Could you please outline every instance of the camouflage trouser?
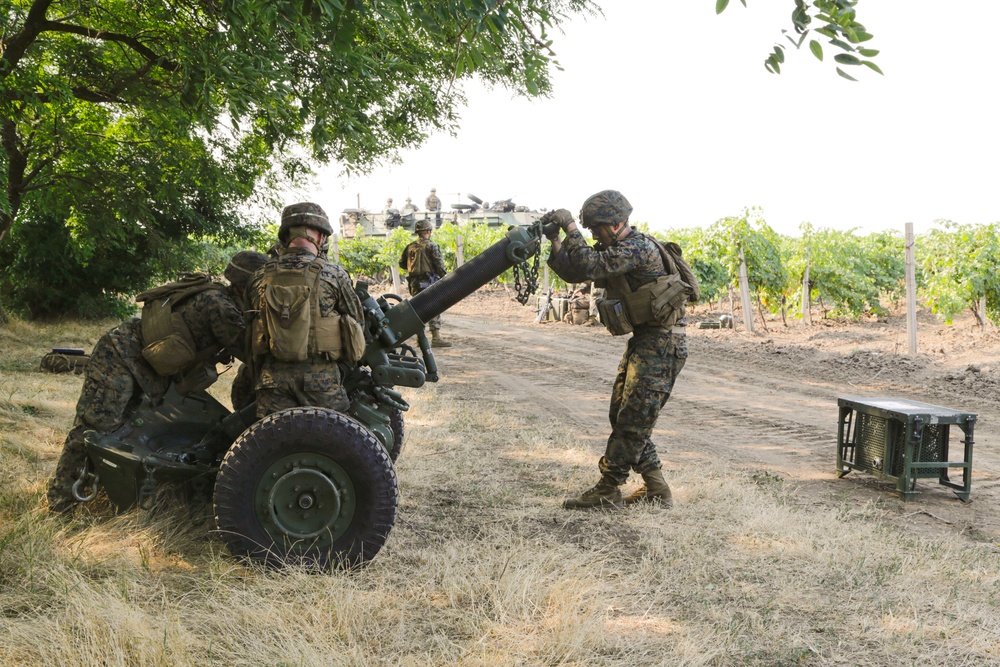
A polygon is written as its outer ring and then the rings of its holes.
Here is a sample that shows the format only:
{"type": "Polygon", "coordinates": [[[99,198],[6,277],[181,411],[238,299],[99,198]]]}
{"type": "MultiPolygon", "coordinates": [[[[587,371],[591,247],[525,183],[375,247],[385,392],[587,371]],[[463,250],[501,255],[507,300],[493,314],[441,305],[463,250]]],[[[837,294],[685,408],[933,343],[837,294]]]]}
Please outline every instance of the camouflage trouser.
{"type": "MultiPolygon", "coordinates": [[[[442,323],[441,316],[437,315],[430,320],[427,324],[428,328],[431,332],[440,331],[442,323]]],[[[411,276],[408,279],[408,289],[411,296],[415,296],[424,290],[418,288],[416,279],[411,276]]]]}
{"type": "Polygon", "coordinates": [[[54,475],[49,484],[47,493],[50,511],[58,512],[65,511],[73,506],[72,485],[77,480],[86,460],[86,454],[83,433],[88,430],[107,432],[114,430],[124,422],[128,414],[138,406],[143,394],[140,387],[106,333],[97,343],[84,372],[84,383],[77,403],[73,429],[68,434],[54,475]]]}
{"type": "Polygon", "coordinates": [[[255,387],[255,382],[248,364],[241,364],[234,379],[231,389],[231,400],[234,411],[238,411],[252,403],[256,400],[255,387]]]}
{"type": "Polygon", "coordinates": [[[340,370],[336,363],[319,357],[302,362],[282,362],[271,359],[265,359],[257,384],[257,419],[278,411],[293,407],[315,406],[345,412],[351,404],[342,383],[340,370]]]}
{"type": "Polygon", "coordinates": [[[669,398],[674,382],[684,365],[688,354],[685,335],[647,331],[633,335],[621,360],[612,393],[609,417],[612,428],[605,454],[598,464],[603,475],[621,485],[627,480],[630,469],[640,474],[660,467],[660,461],[650,436],[662,407],[669,398]]]}

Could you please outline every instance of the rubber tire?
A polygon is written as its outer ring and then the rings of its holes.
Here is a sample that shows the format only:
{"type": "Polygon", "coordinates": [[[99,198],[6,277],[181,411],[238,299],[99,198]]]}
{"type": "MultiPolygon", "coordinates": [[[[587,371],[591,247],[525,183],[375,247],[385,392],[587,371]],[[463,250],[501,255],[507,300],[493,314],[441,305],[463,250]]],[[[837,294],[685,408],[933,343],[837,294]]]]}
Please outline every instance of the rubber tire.
{"type": "Polygon", "coordinates": [[[405,431],[404,418],[403,412],[397,408],[391,408],[390,417],[390,427],[393,433],[393,441],[392,446],[389,452],[390,459],[395,463],[398,459],[402,451],[405,431]]]}
{"type": "Polygon", "coordinates": [[[326,570],[336,567],[352,568],[362,566],[374,558],[384,544],[394,524],[398,503],[398,483],[393,465],[378,438],[359,422],[341,413],[321,408],[291,408],[269,415],[248,428],[229,449],[220,466],[215,485],[214,510],[216,530],[234,557],[275,567],[291,564],[311,566],[326,570]],[[297,454],[317,454],[332,460],[349,476],[354,488],[355,506],[349,525],[327,546],[302,548],[302,541],[290,536],[280,544],[266,530],[255,508],[255,497],[267,469],[282,458],[297,454]],[[289,541],[298,545],[294,550],[289,548],[289,541]]]}

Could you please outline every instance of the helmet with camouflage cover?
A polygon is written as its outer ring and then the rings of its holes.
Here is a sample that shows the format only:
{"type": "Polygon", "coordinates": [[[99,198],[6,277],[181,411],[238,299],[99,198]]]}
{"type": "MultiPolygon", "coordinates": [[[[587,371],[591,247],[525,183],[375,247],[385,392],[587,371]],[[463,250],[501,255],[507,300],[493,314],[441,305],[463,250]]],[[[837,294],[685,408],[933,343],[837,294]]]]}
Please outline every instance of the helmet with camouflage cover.
{"type": "Polygon", "coordinates": [[[415,223],[414,233],[419,233],[423,231],[433,231],[434,227],[430,220],[424,219],[425,220],[420,220],[415,223]]]}
{"type": "Polygon", "coordinates": [[[231,259],[224,272],[224,276],[233,286],[245,285],[253,276],[255,272],[267,262],[268,258],[265,254],[254,251],[245,250],[236,253],[231,259]]]}
{"type": "Polygon", "coordinates": [[[286,244],[289,240],[289,230],[294,227],[304,226],[318,230],[326,236],[331,236],[333,232],[329,219],[322,207],[317,204],[309,202],[303,202],[287,206],[282,210],[281,223],[278,234],[279,241],[286,244]]]}
{"type": "Polygon", "coordinates": [[[584,202],[580,212],[580,219],[583,226],[589,229],[602,225],[612,225],[627,222],[633,208],[626,198],[617,190],[604,190],[593,195],[584,202]]]}

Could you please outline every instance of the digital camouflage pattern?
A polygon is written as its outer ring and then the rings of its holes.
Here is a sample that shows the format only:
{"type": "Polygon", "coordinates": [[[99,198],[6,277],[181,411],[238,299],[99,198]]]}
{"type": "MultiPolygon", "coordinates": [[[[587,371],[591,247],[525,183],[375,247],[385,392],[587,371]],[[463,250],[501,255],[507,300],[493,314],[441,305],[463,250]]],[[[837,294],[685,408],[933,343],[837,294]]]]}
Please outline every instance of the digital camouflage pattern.
{"type": "Polygon", "coordinates": [[[282,212],[278,235],[279,241],[286,244],[289,240],[289,230],[294,227],[307,227],[315,229],[327,236],[331,236],[333,232],[329,219],[323,208],[317,204],[308,202],[303,202],[286,206],[282,212]]]}
{"type": "Polygon", "coordinates": [[[82,374],[89,360],[89,355],[84,354],[78,355],[73,355],[54,352],[50,352],[41,359],[39,366],[39,370],[56,374],[69,373],[82,374]]]}
{"type": "Polygon", "coordinates": [[[666,274],[661,256],[655,243],[640,233],[634,231],[611,247],[606,248],[598,244],[593,248],[589,246],[579,229],[567,234],[559,253],[551,252],[548,261],[550,267],[562,278],[568,282],[583,282],[594,280],[602,288],[608,279],[622,275],[633,291],[642,285],[649,283],[666,274]]]}
{"type": "Polygon", "coordinates": [[[636,333],[629,339],[626,350],[620,363],[612,392],[609,414],[612,432],[608,440],[606,451],[598,464],[602,473],[620,485],[627,481],[630,469],[640,474],[661,467],[655,446],[650,437],[661,409],[669,397],[675,381],[686,361],[688,355],[686,335],[647,330],[636,333]]]}
{"type": "Polygon", "coordinates": [[[605,190],[589,197],[584,203],[580,212],[580,220],[584,227],[589,228],[600,225],[610,225],[622,223],[627,221],[633,209],[630,203],[620,192],[613,190],[605,190]]]}
{"type": "MultiPolygon", "coordinates": [[[[686,335],[652,325],[636,327],[621,360],[612,392],[609,415],[612,431],[599,467],[605,478],[619,485],[627,481],[630,469],[640,474],[659,467],[660,461],[650,435],[659,415],[688,356],[686,335]]],[[[549,252],[548,265],[566,282],[582,282],[593,280],[599,284],[621,275],[633,290],[666,274],[661,256],[655,244],[645,236],[634,231],[610,247],[589,247],[578,229],[568,233],[559,252],[549,252]]]]}
{"type": "MultiPolygon", "coordinates": [[[[269,355],[263,355],[254,361],[259,370],[256,385],[257,414],[258,418],[289,407],[314,406],[343,411],[349,407],[349,400],[341,382],[341,373],[336,361],[332,361],[324,355],[311,355],[310,359],[299,362],[282,362],[269,355]]],[[[353,318],[359,322],[364,322],[363,311],[350,277],[344,269],[326,261],[320,273],[319,284],[322,290],[318,307],[322,317],[335,311],[353,318]]],[[[302,247],[286,247],[278,253],[278,269],[306,270],[317,257],[309,249],[302,247]]],[[[260,310],[264,300],[263,271],[258,271],[247,290],[256,309],[260,310]]]]}
{"type": "MultiPolygon", "coordinates": [[[[415,273],[408,273],[407,278],[408,290],[411,296],[415,296],[427,287],[421,287],[421,283],[431,284],[444,277],[447,272],[445,268],[441,251],[439,246],[428,238],[420,237],[411,243],[404,249],[399,262],[400,269],[409,271],[414,264],[413,255],[418,252],[423,254],[423,263],[434,268],[432,273],[419,272],[415,273]]],[[[433,332],[440,330],[442,323],[441,316],[437,315],[427,323],[429,329],[433,332]]],[[[430,221],[419,221],[416,231],[421,231],[421,222],[426,224],[423,230],[430,231],[430,221]]]]}
{"type": "MultiPolygon", "coordinates": [[[[154,404],[161,401],[172,379],[158,375],[142,356],[143,343],[140,318],[132,318],[104,334],[95,346],[84,372],[84,383],[78,400],[73,428],[68,435],[54,475],[48,487],[49,508],[59,513],[73,507],[72,485],[77,479],[86,459],[83,435],[87,430],[110,432],[120,427],[146,395],[154,404]]],[[[179,313],[190,330],[198,351],[218,345],[235,358],[245,358],[244,343],[244,325],[242,313],[229,295],[228,289],[203,291],[183,301],[173,309],[179,313]]]]}
{"type": "Polygon", "coordinates": [[[231,388],[231,402],[234,410],[239,411],[251,404],[256,400],[255,387],[256,381],[253,375],[251,365],[244,363],[239,366],[233,381],[231,388]]]}

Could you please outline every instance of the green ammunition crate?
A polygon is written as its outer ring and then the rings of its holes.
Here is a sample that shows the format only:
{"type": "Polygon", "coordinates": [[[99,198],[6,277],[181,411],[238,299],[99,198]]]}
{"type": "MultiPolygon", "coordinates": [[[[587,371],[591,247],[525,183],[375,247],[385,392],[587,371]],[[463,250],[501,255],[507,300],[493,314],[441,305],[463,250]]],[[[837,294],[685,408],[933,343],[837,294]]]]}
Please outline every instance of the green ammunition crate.
{"type": "Polygon", "coordinates": [[[839,416],[837,461],[837,476],[843,477],[853,470],[859,470],[896,483],[897,493],[906,501],[916,496],[915,486],[917,478],[934,478],[949,488],[963,501],[968,501],[971,487],[973,432],[977,415],[910,400],[880,397],[876,398],[838,398],[839,416]],[[963,431],[963,459],[952,461],[949,449],[950,428],[953,424],[963,431]],[[949,477],[950,468],[961,468],[963,483],[952,482],[949,477]]]}

